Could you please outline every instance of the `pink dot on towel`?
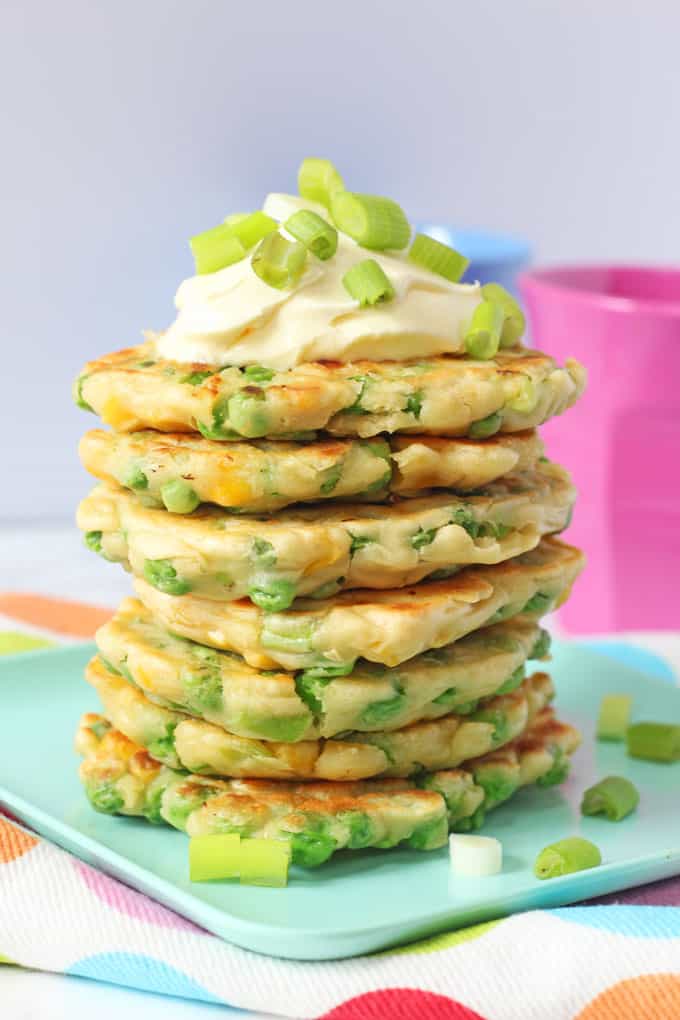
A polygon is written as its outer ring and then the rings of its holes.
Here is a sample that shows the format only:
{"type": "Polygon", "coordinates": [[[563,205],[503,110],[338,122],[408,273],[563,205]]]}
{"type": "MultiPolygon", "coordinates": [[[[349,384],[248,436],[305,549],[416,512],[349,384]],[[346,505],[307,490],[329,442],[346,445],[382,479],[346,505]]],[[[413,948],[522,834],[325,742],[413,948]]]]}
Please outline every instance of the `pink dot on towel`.
{"type": "Polygon", "coordinates": [[[100,900],[119,912],[133,918],[161,927],[184,930],[200,934],[206,934],[204,930],[193,923],[136,891],[77,860],[74,865],[87,886],[100,900]]]}
{"type": "Polygon", "coordinates": [[[321,1016],[318,1020],[383,1020],[388,1017],[392,1020],[438,1020],[485,1020],[479,1013],[446,996],[422,990],[409,988],[391,988],[364,993],[347,1001],[321,1016]]]}

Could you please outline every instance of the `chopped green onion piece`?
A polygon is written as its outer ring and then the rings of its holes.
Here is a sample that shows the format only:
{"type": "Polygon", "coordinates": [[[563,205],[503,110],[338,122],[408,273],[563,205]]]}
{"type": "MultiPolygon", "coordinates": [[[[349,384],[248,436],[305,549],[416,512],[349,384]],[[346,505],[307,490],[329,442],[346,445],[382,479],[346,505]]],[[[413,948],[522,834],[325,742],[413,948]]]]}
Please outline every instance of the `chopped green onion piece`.
{"type": "Polygon", "coordinates": [[[538,402],[538,391],[532,379],[525,375],[519,380],[517,392],[514,397],[507,401],[507,405],[510,409],[520,413],[527,414],[534,410],[538,402]]]}
{"type": "Polygon", "coordinates": [[[596,731],[597,738],[601,740],[623,741],[628,728],[633,700],[631,696],[622,694],[608,694],[603,697],[601,701],[596,731]]]}
{"type": "Polygon", "coordinates": [[[320,260],[327,260],[336,253],[338,238],[337,230],[314,212],[310,210],[300,210],[289,217],[284,224],[285,230],[303,244],[320,260]]]}
{"type": "Polygon", "coordinates": [[[501,305],[504,313],[504,322],[499,345],[503,348],[514,346],[524,333],[526,325],[525,317],[519,304],[505,288],[495,283],[489,283],[482,286],[482,293],[485,298],[501,305]]]}
{"type": "Polygon", "coordinates": [[[581,803],[581,813],[588,816],[604,814],[609,821],[619,821],[632,812],[637,806],[639,802],[639,794],[636,788],[628,779],[618,776],[610,776],[605,778],[585,791],[581,803]]]}
{"type": "Polygon", "coordinates": [[[449,838],[450,862],[453,873],[460,876],[469,877],[485,877],[497,874],[502,870],[502,845],[499,840],[491,837],[473,835],[451,834],[449,838]]]}
{"type": "Polygon", "coordinates": [[[469,260],[452,248],[426,235],[416,234],[408,255],[409,260],[441,276],[454,283],[458,282],[469,265],[469,260]]]}
{"type": "Polygon", "coordinates": [[[503,323],[503,309],[498,303],[484,300],[474,309],[470,325],[465,335],[465,345],[468,353],[473,357],[480,360],[487,360],[494,357],[498,351],[503,323]]]}
{"type": "Polygon", "coordinates": [[[628,728],[626,735],[627,751],[630,756],[653,761],[666,762],[672,762],[680,760],[680,725],[650,722],[640,722],[628,728]]]}
{"type": "Polygon", "coordinates": [[[300,166],[298,173],[298,186],[299,194],[304,198],[315,201],[330,209],[332,195],[336,192],[344,190],[344,183],[340,174],[330,160],[317,158],[306,158],[300,166]]]}
{"type": "Polygon", "coordinates": [[[307,248],[300,242],[292,242],[286,239],[278,232],[272,232],[262,240],[252,257],[251,262],[253,270],[263,282],[277,289],[285,289],[294,286],[298,281],[304,269],[307,255],[307,248]]]}
{"type": "Polygon", "coordinates": [[[387,198],[341,191],[333,195],[331,201],[331,213],[336,227],[363,246],[375,250],[397,250],[405,248],[410,238],[411,228],[403,211],[397,203],[387,198]]]}
{"type": "Polygon", "coordinates": [[[241,840],[240,855],[240,880],[242,884],[246,884],[276,887],[282,887],[287,884],[289,867],[291,856],[291,845],[287,841],[261,838],[250,838],[241,840]]]}
{"type": "Polygon", "coordinates": [[[270,216],[259,210],[250,214],[236,214],[226,219],[224,223],[247,251],[269,234],[278,229],[278,223],[270,216]]]}
{"type": "Polygon", "coordinates": [[[215,374],[214,370],[198,370],[187,374],[180,378],[179,381],[182,384],[194,385],[199,385],[207,378],[215,374]]]}
{"type": "Polygon", "coordinates": [[[420,418],[423,399],[421,391],[416,391],[408,395],[406,402],[402,410],[413,415],[416,419],[420,418]]]}
{"type": "Polygon", "coordinates": [[[485,418],[474,422],[469,426],[468,433],[469,437],[478,439],[487,438],[499,431],[502,423],[502,418],[500,414],[496,412],[489,415],[485,418]]]}
{"type": "Polygon", "coordinates": [[[276,375],[275,370],[256,364],[246,366],[242,369],[244,376],[248,379],[249,383],[252,382],[258,383],[270,381],[276,375]]]}
{"type": "Polygon", "coordinates": [[[365,259],[351,267],[343,277],[342,281],[345,288],[352,297],[358,301],[361,306],[371,306],[377,303],[389,301],[394,297],[395,291],[389,279],[380,265],[373,259],[365,259]]]}
{"type": "Polygon", "coordinates": [[[224,223],[232,228],[236,225],[245,220],[252,214],[249,213],[234,213],[229,215],[224,219],[224,223]]]}
{"type": "Polygon", "coordinates": [[[199,505],[200,499],[191,485],[183,479],[174,479],[161,486],[160,495],[166,509],[172,513],[189,514],[199,505]]]}
{"type": "Polygon", "coordinates": [[[541,880],[553,878],[589,869],[598,866],[602,860],[600,851],[593,843],[580,837],[570,837],[546,847],[538,854],[534,866],[534,875],[541,880]]]}
{"type": "Polygon", "coordinates": [[[211,834],[191,837],[189,844],[189,864],[191,881],[202,881],[237,878],[240,872],[241,852],[241,840],[239,834],[211,834]]]}
{"type": "Polygon", "coordinates": [[[225,224],[221,224],[209,230],[192,237],[189,242],[194,257],[197,274],[209,274],[220,270],[243,259],[246,254],[246,249],[240,241],[234,234],[232,228],[225,224]]]}

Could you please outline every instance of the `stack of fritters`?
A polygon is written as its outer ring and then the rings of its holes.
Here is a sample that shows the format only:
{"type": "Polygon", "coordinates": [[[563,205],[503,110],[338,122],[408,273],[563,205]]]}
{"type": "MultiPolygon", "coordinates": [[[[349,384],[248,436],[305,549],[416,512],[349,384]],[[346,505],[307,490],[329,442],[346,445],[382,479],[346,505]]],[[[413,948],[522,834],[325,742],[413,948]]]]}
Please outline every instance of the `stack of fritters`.
{"type": "Polygon", "coordinates": [[[132,572],[136,593],[97,634],[99,653],[86,672],[101,699],[104,714],[83,716],[77,739],[84,787],[98,811],[143,816],[196,834],[230,832],[289,840],[298,864],[319,865],[339,849],[442,846],[449,831],[477,828],[488,811],[528,784],[548,785],[563,780],[579,734],[553,715],[551,678],[526,663],[548,658],[549,638],[539,619],[565,599],[583,564],[580,552],[552,537],[568,525],[575,495],[568,473],[546,459],[534,428],[574,403],[584,386],[583,370],[573,362],[562,368],[545,355],[515,346],[486,361],[442,355],[422,361],[305,364],[281,373],[259,365],[222,368],[161,360],[153,340],[88,365],[77,382],[77,400],[114,430],[87,432],[81,444],[81,460],[101,482],[81,504],[77,517],[88,547],[132,572]]]}

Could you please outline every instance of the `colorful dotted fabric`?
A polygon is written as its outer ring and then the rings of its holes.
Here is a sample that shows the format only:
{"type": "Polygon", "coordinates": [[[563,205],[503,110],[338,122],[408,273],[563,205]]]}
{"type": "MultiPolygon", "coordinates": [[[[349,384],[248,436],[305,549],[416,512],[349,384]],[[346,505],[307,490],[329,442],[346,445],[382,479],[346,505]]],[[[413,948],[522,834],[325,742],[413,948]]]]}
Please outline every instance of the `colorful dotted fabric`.
{"type": "MultiPolygon", "coordinates": [[[[157,903],[37,837],[7,816],[0,815],[0,963],[69,974],[197,1001],[312,1020],[594,1020],[680,1020],[680,878],[599,900],[598,904],[527,913],[436,936],[411,945],[357,959],[309,963],[272,959],[231,946],[157,903]]],[[[0,654],[28,653],[54,642],[89,637],[106,612],[76,603],[30,596],[0,596],[6,627],[0,626],[0,654]]]]}

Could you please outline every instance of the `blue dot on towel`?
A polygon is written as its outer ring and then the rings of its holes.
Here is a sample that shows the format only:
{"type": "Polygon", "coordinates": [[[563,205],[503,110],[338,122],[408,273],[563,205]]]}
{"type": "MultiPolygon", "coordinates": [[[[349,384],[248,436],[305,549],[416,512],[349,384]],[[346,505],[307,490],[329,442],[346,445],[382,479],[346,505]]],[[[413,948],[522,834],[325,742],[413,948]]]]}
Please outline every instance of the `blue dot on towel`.
{"type": "Polygon", "coordinates": [[[163,961],[144,954],[125,952],[106,952],[86,957],[76,962],[66,970],[67,974],[120,985],[131,988],[225,1006],[224,1001],[201,986],[186,974],[163,961]]]}
{"type": "Polygon", "coordinates": [[[554,909],[547,912],[565,921],[610,933],[639,938],[680,938],[680,908],[618,904],[611,906],[578,906],[554,909]]]}

